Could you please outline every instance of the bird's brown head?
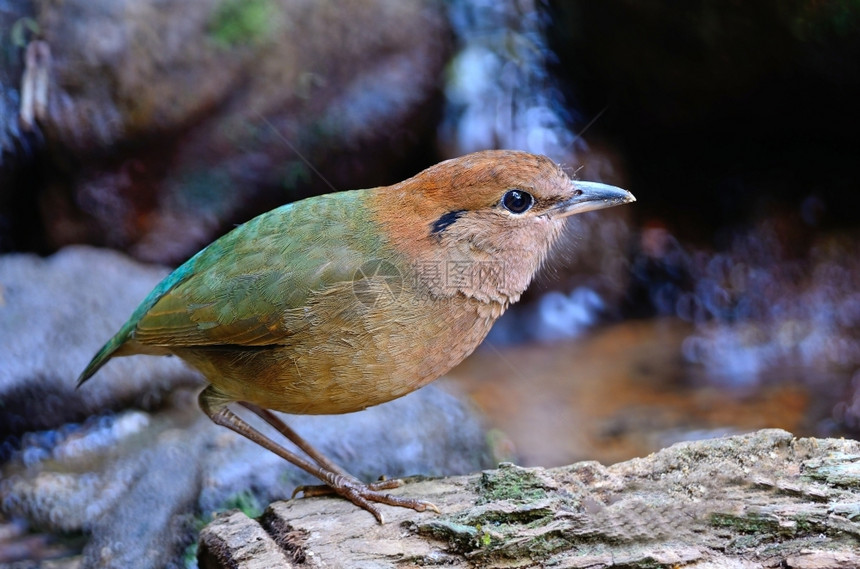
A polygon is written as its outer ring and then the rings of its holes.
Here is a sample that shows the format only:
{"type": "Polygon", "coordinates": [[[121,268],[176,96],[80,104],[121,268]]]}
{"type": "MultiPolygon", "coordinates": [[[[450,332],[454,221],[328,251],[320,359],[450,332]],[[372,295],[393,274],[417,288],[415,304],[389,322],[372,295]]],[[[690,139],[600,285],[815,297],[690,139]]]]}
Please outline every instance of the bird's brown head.
{"type": "Polygon", "coordinates": [[[419,266],[437,263],[445,275],[453,265],[462,277],[453,287],[450,282],[427,283],[434,293],[444,296],[459,292],[486,301],[496,301],[505,304],[516,301],[532,279],[560,234],[566,216],[635,201],[632,194],[619,188],[587,182],[572,181],[562,169],[547,157],[519,151],[493,150],[474,153],[440,163],[399,184],[376,190],[373,208],[395,247],[419,266]]]}

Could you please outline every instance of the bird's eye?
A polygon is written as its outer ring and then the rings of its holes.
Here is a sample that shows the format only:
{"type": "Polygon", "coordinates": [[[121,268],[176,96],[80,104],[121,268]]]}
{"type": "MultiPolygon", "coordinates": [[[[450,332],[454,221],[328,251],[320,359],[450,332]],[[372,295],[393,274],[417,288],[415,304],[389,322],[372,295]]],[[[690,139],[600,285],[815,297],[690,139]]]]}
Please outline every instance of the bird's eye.
{"type": "Polygon", "coordinates": [[[510,190],[503,195],[501,202],[506,209],[515,214],[521,214],[531,208],[534,203],[534,199],[532,195],[527,192],[520,190],[510,190]]]}

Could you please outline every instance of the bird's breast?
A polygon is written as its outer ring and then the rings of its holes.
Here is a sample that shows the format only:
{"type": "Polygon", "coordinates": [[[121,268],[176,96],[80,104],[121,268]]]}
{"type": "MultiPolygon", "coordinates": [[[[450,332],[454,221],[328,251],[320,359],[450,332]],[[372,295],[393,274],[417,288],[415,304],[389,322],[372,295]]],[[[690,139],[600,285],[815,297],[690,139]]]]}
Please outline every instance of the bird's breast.
{"type": "Polygon", "coordinates": [[[362,283],[342,283],[313,296],[300,316],[304,324],[280,346],[213,356],[211,351],[206,355],[180,354],[203,371],[212,383],[233,397],[285,412],[303,414],[336,414],[356,411],[400,397],[433,381],[459,363],[479,345],[505,307],[495,302],[484,302],[458,294],[443,298],[421,294],[408,282],[392,284],[391,279],[374,278],[362,283]]]}

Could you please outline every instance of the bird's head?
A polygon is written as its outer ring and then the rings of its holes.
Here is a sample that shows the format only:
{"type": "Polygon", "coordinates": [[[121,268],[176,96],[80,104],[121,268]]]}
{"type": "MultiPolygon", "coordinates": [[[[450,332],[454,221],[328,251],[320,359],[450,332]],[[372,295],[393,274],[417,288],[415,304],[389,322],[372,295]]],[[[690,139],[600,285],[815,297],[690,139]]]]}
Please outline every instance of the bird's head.
{"type": "Polygon", "coordinates": [[[560,234],[567,216],[636,201],[631,193],[617,187],[588,182],[572,181],[559,166],[546,157],[519,151],[493,150],[479,152],[439,163],[401,183],[379,190],[375,196],[378,219],[384,224],[394,246],[415,262],[420,280],[422,266],[430,268],[435,264],[440,271],[432,271],[434,282],[426,284],[435,295],[446,296],[459,292],[485,301],[514,302],[526,288],[560,234]]]}

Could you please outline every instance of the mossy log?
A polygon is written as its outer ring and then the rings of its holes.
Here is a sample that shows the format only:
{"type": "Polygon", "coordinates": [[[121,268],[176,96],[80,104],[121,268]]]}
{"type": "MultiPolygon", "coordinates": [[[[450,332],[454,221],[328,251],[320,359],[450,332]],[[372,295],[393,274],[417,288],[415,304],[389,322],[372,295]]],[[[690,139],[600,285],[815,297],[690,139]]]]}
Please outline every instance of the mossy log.
{"type": "Polygon", "coordinates": [[[201,567],[417,567],[421,566],[474,567],[653,568],[657,567],[738,568],[767,567],[815,568],[860,567],[860,443],[852,440],[796,438],[782,430],[766,430],[747,435],[682,443],[648,456],[609,466],[589,461],[553,469],[523,468],[509,463],[477,474],[440,479],[412,480],[393,492],[427,499],[438,505],[443,514],[421,513],[383,506],[386,524],[378,525],[368,513],[341,499],[324,497],[275,502],[256,520],[237,512],[228,512],[210,523],[201,534],[198,554],[201,567]]]}

